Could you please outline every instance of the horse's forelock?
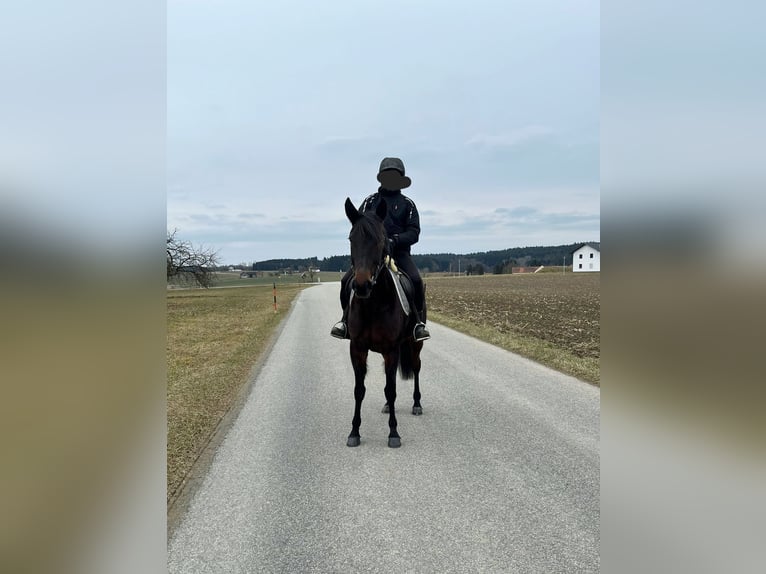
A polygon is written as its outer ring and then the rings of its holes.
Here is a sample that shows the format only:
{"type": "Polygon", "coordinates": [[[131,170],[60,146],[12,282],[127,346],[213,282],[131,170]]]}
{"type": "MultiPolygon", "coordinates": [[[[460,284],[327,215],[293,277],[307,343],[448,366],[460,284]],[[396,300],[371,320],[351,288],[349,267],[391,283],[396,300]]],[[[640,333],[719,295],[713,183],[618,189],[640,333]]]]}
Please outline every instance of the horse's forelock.
{"type": "Polygon", "coordinates": [[[385,231],[380,221],[376,218],[368,213],[364,213],[364,217],[360,218],[352,228],[352,235],[355,228],[359,230],[363,233],[363,235],[379,241],[385,237],[385,231]]]}
{"type": "MultiPolygon", "coordinates": [[[[358,274],[367,272],[374,273],[374,267],[380,264],[381,253],[386,235],[382,222],[376,217],[366,213],[353,224],[349,237],[352,249],[352,262],[358,274]]],[[[361,276],[364,281],[370,278],[361,276]]]]}

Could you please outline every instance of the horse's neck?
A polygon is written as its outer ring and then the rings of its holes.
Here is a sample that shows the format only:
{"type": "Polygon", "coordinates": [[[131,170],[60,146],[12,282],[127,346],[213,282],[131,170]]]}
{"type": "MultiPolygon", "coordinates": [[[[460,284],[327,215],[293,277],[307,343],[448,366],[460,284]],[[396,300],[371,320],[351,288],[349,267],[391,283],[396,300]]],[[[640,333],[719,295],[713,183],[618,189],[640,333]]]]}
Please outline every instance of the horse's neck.
{"type": "Polygon", "coordinates": [[[368,301],[386,303],[397,297],[396,292],[396,288],[390,273],[387,269],[382,269],[378,277],[370,298],[368,301]]]}

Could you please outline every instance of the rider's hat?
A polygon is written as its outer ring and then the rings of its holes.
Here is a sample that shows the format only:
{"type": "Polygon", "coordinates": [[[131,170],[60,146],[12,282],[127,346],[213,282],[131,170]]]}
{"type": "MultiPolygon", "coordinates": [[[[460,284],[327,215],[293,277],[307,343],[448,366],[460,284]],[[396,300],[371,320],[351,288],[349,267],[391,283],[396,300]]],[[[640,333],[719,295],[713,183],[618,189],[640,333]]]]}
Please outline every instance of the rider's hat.
{"type": "Polygon", "coordinates": [[[386,157],[381,162],[377,179],[385,189],[394,190],[400,190],[411,186],[411,179],[405,175],[405,166],[400,158],[386,157]]]}

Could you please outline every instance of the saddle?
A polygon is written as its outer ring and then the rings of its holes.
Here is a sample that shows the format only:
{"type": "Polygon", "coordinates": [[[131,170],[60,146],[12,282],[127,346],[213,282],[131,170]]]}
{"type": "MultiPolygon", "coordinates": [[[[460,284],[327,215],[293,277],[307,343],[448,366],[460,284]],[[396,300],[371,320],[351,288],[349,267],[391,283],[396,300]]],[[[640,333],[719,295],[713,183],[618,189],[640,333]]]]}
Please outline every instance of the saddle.
{"type": "Polygon", "coordinates": [[[408,316],[411,314],[410,301],[414,301],[414,287],[409,277],[403,272],[398,270],[394,261],[391,257],[387,256],[385,262],[387,271],[390,273],[396,287],[397,294],[404,313],[408,316]]]}

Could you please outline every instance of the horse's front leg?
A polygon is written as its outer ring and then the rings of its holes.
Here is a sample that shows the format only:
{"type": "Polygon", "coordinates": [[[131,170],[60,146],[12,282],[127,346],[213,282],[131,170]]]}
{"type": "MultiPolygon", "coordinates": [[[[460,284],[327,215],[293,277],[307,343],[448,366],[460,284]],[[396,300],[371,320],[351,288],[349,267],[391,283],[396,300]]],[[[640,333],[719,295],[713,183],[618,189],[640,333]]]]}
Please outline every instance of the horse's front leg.
{"type": "Polygon", "coordinates": [[[394,448],[401,446],[401,442],[400,437],[397,431],[397,421],[395,415],[396,385],[396,374],[399,362],[399,351],[398,349],[384,355],[386,382],[384,391],[387,404],[389,408],[389,423],[390,431],[388,441],[388,446],[394,448]]]}
{"type": "Polygon", "coordinates": [[[361,422],[361,406],[365,395],[366,389],[364,384],[367,368],[367,360],[368,350],[355,346],[352,340],[350,347],[350,352],[351,360],[355,376],[355,385],[354,389],[355,405],[354,415],[352,421],[352,429],[347,441],[347,446],[352,447],[359,446],[360,442],[360,437],[359,430],[361,422]]]}

